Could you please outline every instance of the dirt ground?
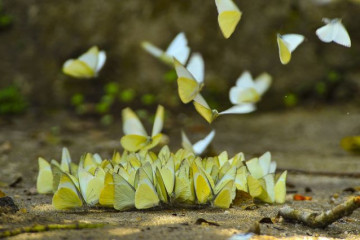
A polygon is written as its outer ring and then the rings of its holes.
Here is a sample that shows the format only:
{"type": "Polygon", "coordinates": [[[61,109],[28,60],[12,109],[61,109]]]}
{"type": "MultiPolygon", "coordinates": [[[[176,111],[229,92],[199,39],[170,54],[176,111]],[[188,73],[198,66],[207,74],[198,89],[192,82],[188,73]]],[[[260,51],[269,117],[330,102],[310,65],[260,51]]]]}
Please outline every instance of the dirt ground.
{"type": "MultiPolygon", "coordinates": [[[[72,223],[76,221],[91,223],[109,223],[103,228],[20,234],[12,239],[124,239],[226,239],[237,233],[244,233],[256,222],[265,217],[275,217],[282,205],[259,204],[257,209],[248,210],[238,207],[222,210],[208,208],[198,209],[160,209],[145,211],[131,211],[121,212],[105,209],[94,209],[87,211],[66,212],[54,210],[51,204],[51,195],[40,195],[35,193],[37,170],[37,157],[42,156],[49,160],[53,158],[59,159],[62,146],[68,146],[74,161],[83,153],[87,151],[100,153],[104,157],[111,156],[114,149],[120,149],[121,125],[120,120],[107,128],[100,127],[95,121],[80,119],[65,113],[57,113],[39,120],[34,114],[10,120],[0,120],[0,189],[15,200],[21,210],[15,214],[0,214],[0,229],[51,223],[72,223]],[[194,224],[199,217],[216,223],[220,226],[194,224]],[[14,187],[3,186],[14,181],[21,176],[22,180],[14,187]]],[[[360,134],[360,109],[355,106],[333,106],[274,112],[260,112],[245,116],[227,116],[220,118],[212,125],[217,131],[213,146],[214,150],[219,153],[225,149],[232,155],[240,151],[244,152],[247,159],[269,150],[281,169],[302,169],[305,173],[290,172],[288,178],[289,186],[286,204],[301,209],[323,210],[330,209],[350,196],[360,193],[350,193],[342,190],[351,187],[360,186],[360,156],[345,152],[339,145],[340,139],[345,136],[360,134]],[[294,192],[311,196],[312,201],[292,201],[294,192]],[[350,173],[357,173],[359,176],[346,176],[350,173]],[[314,174],[310,172],[324,172],[324,174],[314,174]],[[312,192],[305,192],[305,188],[309,188],[312,192]]],[[[318,239],[322,237],[348,239],[360,239],[360,210],[356,210],[351,216],[345,217],[324,229],[312,229],[297,223],[279,222],[272,224],[260,223],[261,234],[251,239],[277,239],[281,238],[294,239],[318,239]]],[[[174,126],[183,126],[192,140],[199,139],[210,130],[201,118],[195,115],[190,118],[180,115],[174,120],[168,119],[164,131],[169,137],[171,150],[175,151],[180,145],[180,127],[174,126]]]]}

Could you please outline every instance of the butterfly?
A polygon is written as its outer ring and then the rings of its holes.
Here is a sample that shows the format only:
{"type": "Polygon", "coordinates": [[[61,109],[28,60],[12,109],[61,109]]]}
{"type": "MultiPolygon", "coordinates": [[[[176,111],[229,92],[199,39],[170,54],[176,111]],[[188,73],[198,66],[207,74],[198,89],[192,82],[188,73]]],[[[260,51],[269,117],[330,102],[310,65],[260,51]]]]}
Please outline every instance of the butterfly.
{"type": "Polygon", "coordinates": [[[272,78],[269,74],[265,73],[259,75],[254,81],[249,71],[245,71],[236,81],[236,86],[232,87],[230,91],[229,96],[231,103],[236,104],[251,103],[255,103],[259,101],[261,97],[271,84],[272,78]]]}
{"type": "Polygon", "coordinates": [[[173,58],[177,58],[180,63],[185,64],[189,56],[190,52],[190,48],[188,47],[188,43],[185,34],[181,31],[174,39],[170,44],[166,51],[164,51],[158,48],[149,42],[145,41],[141,43],[142,48],[149,53],[163,62],[172,66],[173,64],[173,58]]]}
{"type": "Polygon", "coordinates": [[[220,112],[219,111],[215,109],[211,109],[207,102],[206,101],[202,96],[201,94],[198,94],[194,99],[193,103],[196,110],[208,123],[212,123],[218,116],[226,114],[244,114],[252,112],[256,110],[256,108],[254,104],[245,104],[235,105],[232,107],[224,111],[220,112]]]}
{"type": "Polygon", "coordinates": [[[249,171],[250,175],[257,179],[261,178],[266,175],[268,174],[275,173],[276,167],[276,162],[272,161],[271,160],[271,152],[267,152],[258,158],[254,158],[247,161],[245,163],[249,171]]]}
{"type": "Polygon", "coordinates": [[[105,172],[101,168],[97,168],[94,175],[81,168],[78,174],[79,178],[78,179],[70,174],[65,172],[61,176],[58,188],[53,197],[52,203],[55,208],[59,210],[63,210],[80,207],[84,205],[88,206],[92,206],[98,203],[101,191],[103,189],[104,183],[105,172]]]}
{"type": "Polygon", "coordinates": [[[194,99],[200,92],[204,85],[204,62],[201,55],[196,53],[192,55],[186,68],[185,69],[184,65],[175,58],[174,59],[174,64],[177,75],[178,91],[180,98],[183,103],[188,103],[194,99]]]}
{"type": "Polygon", "coordinates": [[[114,208],[118,210],[125,210],[130,209],[135,207],[135,188],[127,181],[120,175],[116,173],[113,174],[114,188],[114,208]]]}
{"type": "Polygon", "coordinates": [[[147,172],[143,167],[138,169],[137,174],[137,184],[135,183],[136,187],[135,198],[135,207],[138,209],[145,209],[154,207],[159,205],[160,200],[152,179],[153,179],[153,174],[151,164],[150,166],[151,172],[147,172]]]}
{"type": "Polygon", "coordinates": [[[270,174],[266,175],[259,179],[257,179],[250,175],[247,177],[247,181],[249,190],[249,194],[253,197],[259,199],[264,202],[271,203],[284,203],[286,195],[286,181],[287,171],[285,171],[275,180],[274,174],[270,174]]]}
{"type": "Polygon", "coordinates": [[[101,191],[99,198],[99,204],[103,206],[113,207],[114,206],[114,202],[115,188],[114,181],[112,173],[108,172],[106,172],[104,182],[104,186],[102,190],[101,191]]]}
{"type": "Polygon", "coordinates": [[[70,59],[65,62],[62,69],[64,74],[77,78],[92,78],[97,77],[99,72],[105,64],[106,58],[106,53],[103,51],[99,51],[98,46],[93,46],[85,53],[76,59],[70,59]]]}
{"type": "Polygon", "coordinates": [[[223,35],[226,39],[230,37],[234,31],[242,15],[241,11],[239,9],[234,3],[232,0],[215,0],[216,6],[217,6],[218,16],[218,22],[223,35]]]}
{"type": "Polygon", "coordinates": [[[323,18],[323,22],[327,24],[326,25],[317,29],[316,31],[316,35],[318,36],[321,41],[328,43],[333,41],[333,42],[337,43],[346,47],[351,47],[351,40],[347,31],[341,21],[341,19],[337,18],[333,19],[323,18]]]}
{"type": "Polygon", "coordinates": [[[123,131],[126,135],[121,138],[121,144],[123,148],[129,151],[147,150],[152,148],[156,146],[161,141],[162,137],[161,131],[163,126],[164,114],[164,110],[163,106],[159,105],[156,112],[151,136],[148,135],[136,114],[129,108],[125,108],[122,112],[123,122],[123,131]]]}
{"type": "Polygon", "coordinates": [[[41,194],[53,192],[53,176],[51,168],[51,165],[43,158],[39,157],[38,159],[39,169],[39,173],[37,179],[37,189],[38,193],[42,193],[41,194]]]}
{"type": "Polygon", "coordinates": [[[186,135],[185,132],[182,131],[182,146],[186,149],[193,152],[197,155],[201,155],[206,149],[209,145],[213,139],[215,135],[215,130],[212,130],[204,139],[200,140],[194,144],[192,144],[186,135]]]}
{"type": "Polygon", "coordinates": [[[304,40],[304,36],[299,34],[287,34],[283,35],[277,34],[277,40],[279,51],[279,55],[281,63],[285,65],[286,64],[290,62],[291,58],[291,54],[304,40]]]}

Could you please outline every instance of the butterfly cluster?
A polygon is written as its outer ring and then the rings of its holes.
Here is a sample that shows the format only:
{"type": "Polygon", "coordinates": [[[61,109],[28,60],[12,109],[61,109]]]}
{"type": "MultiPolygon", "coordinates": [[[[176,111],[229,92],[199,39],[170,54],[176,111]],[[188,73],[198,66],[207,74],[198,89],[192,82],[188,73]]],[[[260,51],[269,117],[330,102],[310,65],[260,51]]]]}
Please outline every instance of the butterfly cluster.
{"type": "Polygon", "coordinates": [[[51,205],[60,210],[97,206],[112,207],[118,210],[137,209],[146,209],[161,206],[181,206],[208,205],[218,208],[229,208],[235,198],[238,191],[248,192],[254,198],[267,203],[284,203],[286,194],[286,171],[275,177],[276,163],[271,161],[271,156],[269,151],[260,157],[246,161],[242,152],[229,159],[226,151],[217,156],[204,158],[200,158],[191,151],[184,149],[180,149],[173,154],[168,147],[164,145],[157,155],[153,151],[143,150],[136,152],[125,151],[121,154],[116,151],[111,159],[103,159],[97,154],[86,153],[82,156],[78,165],[72,162],[68,149],[63,148],[61,163],[53,159],[50,163],[42,158],[38,158],[39,172],[37,180],[37,189],[39,193],[54,193],[51,205]]]}

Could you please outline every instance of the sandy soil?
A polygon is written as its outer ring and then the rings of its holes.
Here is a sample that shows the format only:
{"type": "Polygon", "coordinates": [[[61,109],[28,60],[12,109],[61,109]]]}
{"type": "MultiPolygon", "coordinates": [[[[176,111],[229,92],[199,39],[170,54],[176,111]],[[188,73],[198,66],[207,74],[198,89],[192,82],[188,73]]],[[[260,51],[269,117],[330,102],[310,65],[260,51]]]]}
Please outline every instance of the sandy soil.
{"type": "MultiPolygon", "coordinates": [[[[51,196],[34,193],[37,171],[37,156],[59,159],[61,146],[68,146],[75,160],[85,151],[98,152],[104,156],[110,156],[115,148],[120,148],[121,124],[117,123],[109,128],[101,128],[94,121],[77,119],[64,113],[60,113],[40,120],[30,115],[10,121],[2,120],[0,128],[0,181],[3,186],[0,189],[13,198],[22,210],[15,214],[0,214],[0,229],[38,224],[57,223],[70,223],[77,221],[96,223],[110,223],[105,228],[22,234],[12,239],[120,239],[226,239],[236,233],[246,232],[254,223],[265,217],[275,217],[281,205],[259,204],[257,209],[245,210],[240,207],[234,207],[227,210],[207,209],[159,209],[148,211],[133,211],[121,212],[105,209],[95,209],[87,211],[65,212],[55,211],[51,205],[51,196]],[[194,224],[199,217],[216,223],[220,226],[194,224]],[[22,181],[15,187],[7,187],[3,185],[12,182],[21,175],[22,181]]],[[[317,171],[338,173],[338,176],[290,173],[287,181],[293,185],[289,191],[312,196],[312,201],[292,201],[293,193],[288,193],[286,204],[302,209],[322,210],[331,208],[355,193],[344,192],[344,188],[360,186],[360,178],[342,176],[341,173],[360,173],[360,156],[346,153],[338,146],[341,137],[360,133],[360,109],[349,106],[311,109],[301,109],[283,112],[259,113],[246,116],[229,116],[218,120],[214,124],[217,134],[213,146],[215,151],[227,150],[231,155],[242,150],[247,158],[270,151],[281,169],[300,169],[308,172],[317,171]],[[306,187],[311,188],[311,192],[305,192],[306,187]],[[339,194],[335,199],[334,194],[339,194]]],[[[253,239],[269,239],[285,237],[294,239],[326,237],[335,238],[360,239],[360,209],[351,215],[332,224],[325,229],[312,229],[297,223],[279,222],[272,224],[265,223],[260,224],[261,234],[253,239]]],[[[191,118],[179,116],[176,121],[170,118],[163,131],[171,138],[170,147],[174,150],[180,146],[180,129],[174,126],[184,126],[192,139],[197,139],[205,135],[210,130],[205,127],[202,119],[196,115],[191,118]]]]}

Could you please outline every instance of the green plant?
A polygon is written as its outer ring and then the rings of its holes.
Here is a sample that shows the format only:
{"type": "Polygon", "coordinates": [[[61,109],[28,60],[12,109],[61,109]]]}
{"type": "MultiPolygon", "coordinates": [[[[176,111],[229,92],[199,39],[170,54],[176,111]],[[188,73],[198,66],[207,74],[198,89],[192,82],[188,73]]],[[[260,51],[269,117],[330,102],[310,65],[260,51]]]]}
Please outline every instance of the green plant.
{"type": "Polygon", "coordinates": [[[12,85],[7,87],[0,89],[0,115],[5,115],[18,114],[23,113],[26,109],[28,105],[28,104],[21,93],[19,89],[15,86],[12,85]]]}

